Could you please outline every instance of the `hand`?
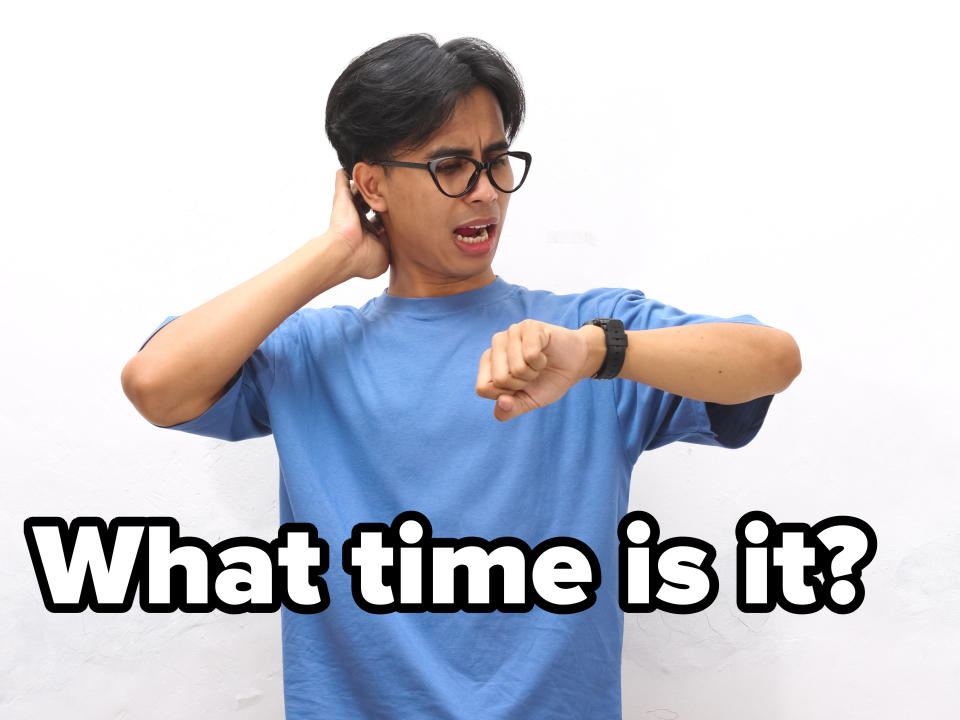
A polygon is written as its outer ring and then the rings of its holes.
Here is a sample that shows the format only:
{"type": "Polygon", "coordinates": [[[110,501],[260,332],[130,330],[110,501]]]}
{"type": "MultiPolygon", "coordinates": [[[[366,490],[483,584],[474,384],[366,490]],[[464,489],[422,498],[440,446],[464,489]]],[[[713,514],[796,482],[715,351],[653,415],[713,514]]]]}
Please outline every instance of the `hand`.
{"type": "Polygon", "coordinates": [[[350,276],[371,279],[380,276],[388,269],[391,259],[389,237],[379,217],[369,220],[366,216],[370,209],[359,190],[349,179],[345,170],[341,169],[336,173],[334,202],[328,234],[334,242],[343,243],[348,248],[350,255],[350,276]]]}
{"type": "Polygon", "coordinates": [[[558,400],[578,381],[593,374],[599,366],[606,351],[602,328],[588,326],[575,330],[531,319],[526,319],[492,336],[491,346],[480,357],[476,388],[477,395],[496,401],[494,416],[498,421],[505,421],[558,400]]]}

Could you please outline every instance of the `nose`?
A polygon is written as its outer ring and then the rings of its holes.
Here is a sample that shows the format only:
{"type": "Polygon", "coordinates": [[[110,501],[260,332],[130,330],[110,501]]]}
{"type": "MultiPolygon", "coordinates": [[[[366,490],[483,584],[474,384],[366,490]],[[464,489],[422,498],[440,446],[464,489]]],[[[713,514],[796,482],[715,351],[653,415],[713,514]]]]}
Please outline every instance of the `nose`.
{"type": "Polygon", "coordinates": [[[487,172],[484,169],[480,174],[474,186],[464,198],[472,202],[494,202],[498,197],[498,192],[491,182],[487,172]]]}

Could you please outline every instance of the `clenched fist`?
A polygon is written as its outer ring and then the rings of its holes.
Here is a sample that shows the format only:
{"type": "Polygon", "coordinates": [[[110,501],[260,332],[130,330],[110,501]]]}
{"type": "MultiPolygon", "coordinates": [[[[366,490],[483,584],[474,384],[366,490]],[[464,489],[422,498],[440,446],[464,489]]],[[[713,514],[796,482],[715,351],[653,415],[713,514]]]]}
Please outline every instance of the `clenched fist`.
{"type": "Polygon", "coordinates": [[[575,330],[531,319],[526,319],[492,336],[491,345],[480,357],[476,388],[477,395],[496,401],[494,415],[497,420],[504,421],[554,402],[563,396],[576,382],[593,374],[602,362],[606,351],[603,329],[590,325],[575,330]]]}

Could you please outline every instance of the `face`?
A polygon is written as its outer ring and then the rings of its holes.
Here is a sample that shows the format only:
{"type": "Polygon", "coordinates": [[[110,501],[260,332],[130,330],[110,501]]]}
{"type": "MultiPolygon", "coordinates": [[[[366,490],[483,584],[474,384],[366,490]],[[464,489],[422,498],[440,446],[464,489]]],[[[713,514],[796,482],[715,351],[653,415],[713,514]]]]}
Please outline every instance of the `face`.
{"type": "MultiPolygon", "coordinates": [[[[407,297],[423,297],[445,295],[483,287],[494,281],[496,276],[491,267],[505,220],[510,194],[498,191],[484,171],[470,192],[456,199],[441,194],[427,169],[391,167],[388,176],[382,166],[371,166],[360,163],[354,170],[354,175],[371,207],[379,212],[390,239],[391,267],[389,294],[407,297]],[[479,242],[462,242],[456,230],[475,225],[487,225],[488,240],[479,242]]],[[[501,108],[490,88],[481,85],[460,99],[451,118],[419,148],[393,157],[399,161],[425,163],[438,157],[457,154],[485,161],[507,149],[501,108]]],[[[465,230],[461,234],[465,236],[478,231],[465,230]]]]}

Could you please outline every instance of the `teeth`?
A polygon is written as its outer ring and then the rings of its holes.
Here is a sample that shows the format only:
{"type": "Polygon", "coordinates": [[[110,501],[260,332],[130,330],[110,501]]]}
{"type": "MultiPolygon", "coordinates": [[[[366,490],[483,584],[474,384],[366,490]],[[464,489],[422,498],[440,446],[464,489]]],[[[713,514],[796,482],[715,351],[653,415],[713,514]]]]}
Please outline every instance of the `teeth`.
{"type": "Polygon", "coordinates": [[[487,240],[489,236],[485,226],[470,226],[473,227],[482,227],[481,232],[475,237],[464,237],[460,234],[456,234],[456,238],[460,241],[469,244],[481,243],[487,240]]]}

